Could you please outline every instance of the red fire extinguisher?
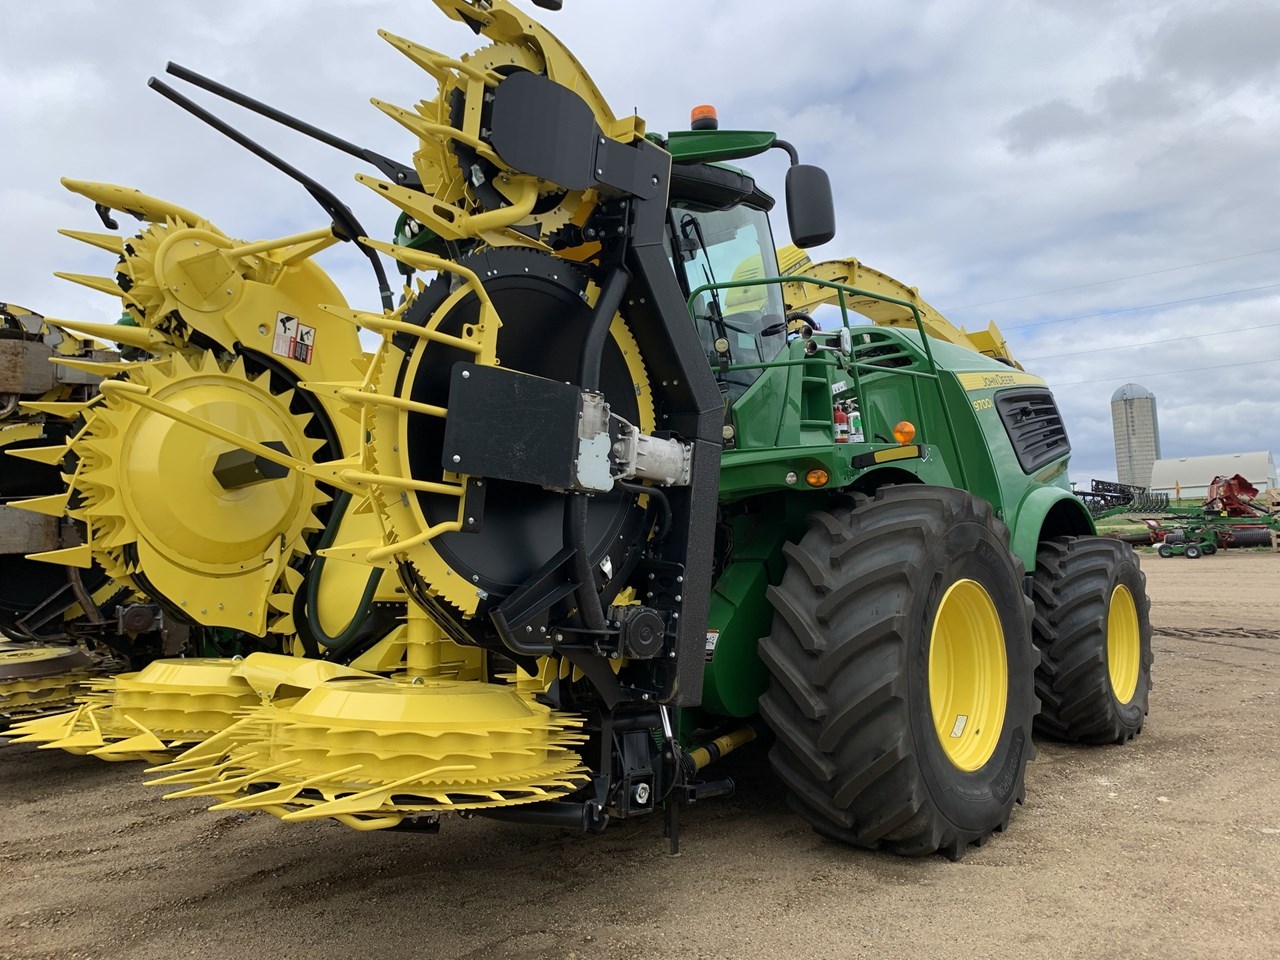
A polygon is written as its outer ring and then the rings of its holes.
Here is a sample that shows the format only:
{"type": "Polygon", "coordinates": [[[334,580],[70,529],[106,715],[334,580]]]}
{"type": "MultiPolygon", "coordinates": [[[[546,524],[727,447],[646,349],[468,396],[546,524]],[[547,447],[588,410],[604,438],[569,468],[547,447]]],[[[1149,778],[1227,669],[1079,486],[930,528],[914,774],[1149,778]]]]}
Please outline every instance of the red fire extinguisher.
{"type": "Polygon", "coordinates": [[[835,442],[840,443],[848,443],[850,439],[849,416],[838,404],[833,409],[834,435],[835,442]]]}

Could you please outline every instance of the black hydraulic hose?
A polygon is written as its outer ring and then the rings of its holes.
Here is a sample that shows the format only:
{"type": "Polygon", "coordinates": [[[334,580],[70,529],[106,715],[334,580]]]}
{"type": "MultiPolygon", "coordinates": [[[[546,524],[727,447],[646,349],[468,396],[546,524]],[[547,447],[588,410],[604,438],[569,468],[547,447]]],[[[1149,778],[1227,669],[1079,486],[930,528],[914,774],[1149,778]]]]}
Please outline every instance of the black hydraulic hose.
{"type": "Polygon", "coordinates": [[[660,515],[658,529],[655,535],[655,540],[662,541],[667,536],[672,524],[672,512],[669,500],[664,491],[656,487],[645,486],[641,484],[618,481],[614,484],[618,488],[637,495],[643,495],[651,497],[658,506],[660,515]]]}
{"type": "Polygon", "coordinates": [[[579,611],[583,622],[588,630],[602,632],[606,631],[606,623],[589,557],[586,536],[589,502],[584,494],[570,494],[566,498],[563,526],[566,545],[572,549],[574,574],[578,580],[579,586],[576,592],[579,611]]]}
{"type": "Polygon", "coordinates": [[[631,278],[625,268],[619,266],[612,269],[600,293],[584,339],[579,368],[579,385],[583,391],[598,391],[601,365],[605,345],[614,314],[617,312],[631,278]]]}
{"type": "Polygon", "coordinates": [[[368,576],[363,592],[347,625],[336,635],[329,635],[319,621],[318,608],[319,581],[323,572],[326,558],[317,552],[330,547],[336,538],[338,527],[345,514],[351,499],[351,493],[343,491],[336,496],[329,523],[315,549],[315,555],[308,575],[305,593],[305,624],[311,640],[329,649],[341,647],[352,641],[365,623],[384,569],[376,566],[368,576]]]}
{"type": "MultiPolygon", "coordinates": [[[[579,612],[585,626],[591,631],[605,631],[606,623],[589,557],[586,532],[589,502],[584,494],[571,494],[566,499],[563,527],[564,543],[573,550],[574,573],[580,584],[577,594],[579,612]]],[[[582,391],[598,391],[604,349],[613,317],[620,305],[631,276],[622,266],[612,268],[600,292],[584,338],[579,365],[579,384],[582,391]]]]}

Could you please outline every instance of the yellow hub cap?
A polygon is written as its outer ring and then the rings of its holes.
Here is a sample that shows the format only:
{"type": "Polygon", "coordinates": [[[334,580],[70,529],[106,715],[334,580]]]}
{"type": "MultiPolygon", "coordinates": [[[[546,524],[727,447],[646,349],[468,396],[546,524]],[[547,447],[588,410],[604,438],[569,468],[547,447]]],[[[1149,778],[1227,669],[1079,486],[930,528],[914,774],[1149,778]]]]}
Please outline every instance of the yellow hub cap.
{"type": "Polygon", "coordinates": [[[929,693],[935,731],[949,760],[962,771],[973,771],[982,767],[993,754],[1003,728],[1008,686],[1008,673],[1003,632],[994,603],[985,589],[974,580],[962,579],[951,585],[943,596],[934,620],[929,649],[929,693]]]}
{"type": "Polygon", "coordinates": [[[1136,691],[1140,670],[1140,634],[1136,606],[1131,592],[1123,585],[1117,585],[1111,594],[1107,624],[1107,656],[1109,676],[1113,694],[1121,704],[1130,703],[1136,691]]]}

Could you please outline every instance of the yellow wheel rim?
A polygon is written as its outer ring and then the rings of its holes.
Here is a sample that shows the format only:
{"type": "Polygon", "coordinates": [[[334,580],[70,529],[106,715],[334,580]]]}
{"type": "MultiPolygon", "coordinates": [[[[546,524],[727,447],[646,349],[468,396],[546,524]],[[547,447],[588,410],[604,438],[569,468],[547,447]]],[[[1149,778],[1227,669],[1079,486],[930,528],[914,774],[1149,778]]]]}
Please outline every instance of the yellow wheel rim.
{"type": "Polygon", "coordinates": [[[1008,687],[1008,670],[1003,633],[995,605],[987,591],[975,580],[965,579],[953,583],[942,597],[934,622],[929,645],[929,692],[935,731],[949,760],[962,771],[976,771],[992,757],[1003,729],[1008,687]]]}
{"type": "Polygon", "coordinates": [[[1107,655],[1109,676],[1113,694],[1121,704],[1130,703],[1136,691],[1140,670],[1140,634],[1136,606],[1131,592],[1123,585],[1117,585],[1111,594],[1107,624],[1107,655]]]}

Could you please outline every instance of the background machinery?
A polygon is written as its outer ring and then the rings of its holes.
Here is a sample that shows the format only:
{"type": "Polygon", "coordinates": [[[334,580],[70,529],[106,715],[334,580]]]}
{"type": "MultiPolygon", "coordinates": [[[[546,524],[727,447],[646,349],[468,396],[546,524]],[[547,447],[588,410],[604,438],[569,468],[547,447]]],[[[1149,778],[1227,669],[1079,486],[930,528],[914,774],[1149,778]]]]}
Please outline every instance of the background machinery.
{"type": "Polygon", "coordinates": [[[1171,506],[1167,495],[1153,494],[1146,489],[1094,480],[1090,492],[1077,492],[1096,520],[1127,515],[1157,514],[1141,518],[1147,530],[1120,537],[1131,544],[1155,545],[1160,556],[1196,559],[1216,553],[1218,549],[1275,545],[1275,534],[1280,531],[1280,512],[1261,500],[1262,493],[1239,474],[1230,477],[1216,476],[1209,484],[1206,498],[1201,505],[1191,508],[1171,506]]]}
{"type": "MultiPolygon", "coordinates": [[[[392,583],[404,619],[394,655],[327,658],[300,639],[295,659],[254,651],[229,669],[258,700],[236,704],[239,718],[151,771],[175,795],[212,797],[222,809],[263,810],[289,821],[331,818],[360,829],[436,827],[446,812],[585,829],[662,812],[674,847],[682,804],[728,793],[733,783],[705,775],[711,762],[761,734],[796,811],[822,833],[865,848],[956,857],[1007,824],[1033,750],[1032,728],[1086,743],[1124,742],[1140,730],[1146,713],[1151,649],[1145,581],[1128,546],[1099,538],[1065,479],[1070,443],[1045,382],[938,333],[941,323],[912,296],[780,271],[768,214],[774,202],[737,163],[779,148],[792,158],[785,188],[791,239],[800,248],[831,240],[835,221],[828,178],[773,133],[701,128],[656,136],[636,117],[616,117],[579,63],[548,31],[506,1],[435,0],[442,11],[490,41],[461,59],[383,34],[437,83],[436,95],[410,108],[374,103],[418,138],[411,167],[370,153],[178,66],[171,74],[363,158],[388,178],[356,178],[400,210],[396,245],[353,236],[348,222],[275,244],[238,244],[207,228],[180,261],[194,305],[148,308],[134,340],[171,366],[104,385],[111,435],[139,416],[184,454],[158,469],[206,486],[258,470],[249,489],[297,493],[302,541],[326,493],[349,502],[362,527],[329,524],[309,553],[392,583]],[[289,364],[300,396],[334,423],[354,423],[353,440],[313,449],[270,415],[223,424],[191,413],[166,386],[266,354],[278,302],[260,288],[305,266],[308,246],[357,237],[366,250],[427,276],[380,312],[353,312],[317,279],[290,300],[290,317],[339,317],[380,337],[372,358],[323,378],[289,364]],[[847,307],[832,329],[787,321],[795,284],[847,307]],[[848,306],[879,303],[905,323],[850,327],[848,306]],[[201,312],[227,319],[171,345],[174,311],[190,327],[201,312]],[[215,354],[193,363],[183,352],[194,346],[215,354]]],[[[250,632],[301,562],[295,543],[272,528],[251,614],[227,613],[250,632]]],[[[166,505],[136,502],[91,524],[98,550],[133,541],[166,505]],[[136,507],[127,539],[116,519],[136,507]]],[[[206,564],[250,541],[250,521],[228,508],[225,541],[206,564]]],[[[158,574],[148,583],[172,602],[205,587],[158,574]]],[[[155,79],[151,85],[205,120],[205,111],[155,79]]],[[[78,188],[109,206],[103,187],[78,188]]],[[[182,738],[158,739],[163,756],[182,738]]]]}
{"type": "Polygon", "coordinates": [[[1238,474],[1231,477],[1217,476],[1210,482],[1206,497],[1200,508],[1188,510],[1170,509],[1169,516],[1147,521],[1161,556],[1185,556],[1191,559],[1215,553],[1217,549],[1273,545],[1275,532],[1280,531],[1280,517],[1266,504],[1259,499],[1261,492],[1244,477],[1238,474]]]}
{"type": "Polygon", "coordinates": [[[128,665],[130,658],[159,655],[164,643],[181,643],[182,631],[169,631],[158,610],[94,564],[83,567],[75,561],[83,541],[83,526],[62,514],[59,498],[65,488],[62,459],[47,456],[49,443],[64,443],[82,425],[81,414],[97,401],[97,384],[119,355],[72,334],[53,328],[43,317],[23,307],[0,303],[0,453],[9,454],[0,461],[0,656],[0,728],[13,721],[66,707],[94,674],[128,665]]]}

